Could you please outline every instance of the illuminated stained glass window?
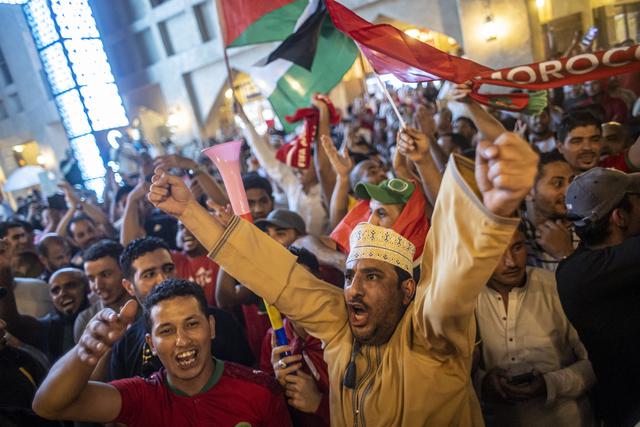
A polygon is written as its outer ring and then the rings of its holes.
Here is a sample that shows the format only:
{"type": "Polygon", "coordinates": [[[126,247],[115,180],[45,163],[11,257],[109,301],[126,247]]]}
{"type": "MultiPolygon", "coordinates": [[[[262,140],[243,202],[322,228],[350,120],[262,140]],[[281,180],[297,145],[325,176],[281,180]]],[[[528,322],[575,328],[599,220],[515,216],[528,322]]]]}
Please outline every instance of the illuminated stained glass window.
{"type": "Polygon", "coordinates": [[[50,11],[47,0],[30,0],[23,8],[35,42],[38,48],[42,48],[50,44],[59,39],[59,35],[55,27],[55,23],[50,11]]]}
{"type": "Polygon", "coordinates": [[[128,125],[128,120],[121,100],[118,95],[116,84],[105,84],[101,85],[95,84],[94,85],[82,87],[81,92],[92,124],[93,130],[98,131],[128,125]]]}
{"type": "Polygon", "coordinates": [[[91,8],[87,0],[31,0],[22,6],[28,22],[64,126],[87,187],[94,190],[100,196],[104,187],[105,166],[97,144],[95,132],[127,126],[129,122],[110,67],[91,8]]]}
{"type": "Polygon", "coordinates": [[[90,179],[103,178],[106,172],[106,171],[97,146],[95,136],[92,134],[88,134],[80,137],[71,139],[70,142],[71,146],[78,161],[81,172],[85,179],[90,179]]]}
{"type": "Polygon", "coordinates": [[[40,51],[40,55],[46,75],[47,74],[53,96],[68,90],[76,86],[71,70],[68,66],[61,42],[57,42],[40,51]]]}

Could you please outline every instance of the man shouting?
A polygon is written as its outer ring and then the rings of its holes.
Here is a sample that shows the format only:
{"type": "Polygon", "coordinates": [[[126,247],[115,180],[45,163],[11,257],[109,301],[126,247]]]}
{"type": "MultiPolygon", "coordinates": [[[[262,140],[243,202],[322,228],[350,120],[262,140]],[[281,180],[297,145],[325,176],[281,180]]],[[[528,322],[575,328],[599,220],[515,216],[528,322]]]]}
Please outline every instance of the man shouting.
{"type": "Polygon", "coordinates": [[[525,141],[510,133],[505,133],[492,142],[483,142],[478,146],[475,173],[473,162],[457,157],[451,159],[442,183],[425,246],[419,284],[411,276],[412,244],[391,230],[363,223],[352,232],[344,292],[318,279],[298,264],[288,251],[248,222],[237,217],[219,222],[197,203],[181,179],[157,169],[148,198],[154,205],[182,221],[210,252],[210,257],[237,280],[268,301],[314,336],[323,341],[330,380],[331,426],[395,425],[410,426],[458,426],[483,425],[480,407],[469,379],[475,338],[474,306],[478,295],[490,277],[519,222],[512,215],[532,186],[536,172],[537,157],[525,141]]]}

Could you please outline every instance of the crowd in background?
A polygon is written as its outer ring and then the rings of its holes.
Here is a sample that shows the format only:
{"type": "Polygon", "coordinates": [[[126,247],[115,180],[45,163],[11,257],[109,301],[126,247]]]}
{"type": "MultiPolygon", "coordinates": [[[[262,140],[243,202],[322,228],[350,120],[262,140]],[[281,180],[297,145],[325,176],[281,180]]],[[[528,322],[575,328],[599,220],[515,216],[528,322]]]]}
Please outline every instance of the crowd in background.
{"type": "MultiPolygon", "coordinates": [[[[487,425],[621,426],[640,421],[640,329],[637,286],[640,249],[640,185],[626,183],[630,173],[640,171],[640,74],[629,74],[548,91],[548,105],[540,114],[528,115],[484,107],[469,99],[469,85],[428,84],[389,90],[408,127],[404,129],[387,99],[378,92],[357,98],[335,126],[330,126],[328,105],[319,98],[311,101],[321,114],[309,169],[293,169],[275,158],[275,151],[292,137],[272,128],[262,137],[240,109],[244,187],[255,225],[287,248],[309,272],[341,289],[344,284],[350,232],[361,221],[394,230],[416,245],[415,267],[419,264],[444,174],[452,154],[474,159],[479,142],[496,140],[503,132],[514,132],[540,154],[535,183],[519,209],[520,225],[476,304],[477,337],[471,376],[487,425]]],[[[189,281],[198,285],[206,301],[206,312],[215,319],[215,335],[210,341],[212,355],[231,369],[263,415],[254,425],[329,426],[329,377],[321,343],[297,323],[284,319],[289,346],[277,346],[263,301],[208,257],[208,250],[184,224],[153,206],[147,198],[154,170],[159,169],[181,177],[199,202],[214,212],[230,214],[229,199],[218,172],[206,157],[192,158],[179,153],[156,156],[143,143],[134,155],[140,169],[116,182],[114,172],[108,173],[105,193],[99,196],[65,183],[60,185],[61,194],[44,199],[36,190],[15,212],[5,202],[0,205],[0,361],[0,425],[71,425],[74,420],[46,421],[31,410],[33,397],[52,365],[81,341],[87,325],[104,307],[119,312],[131,299],[153,308],[160,284],[189,289],[189,281]]],[[[145,338],[149,325],[141,310],[132,314],[132,325],[94,369],[91,379],[106,382],[151,375],[163,366],[145,338]]]]}

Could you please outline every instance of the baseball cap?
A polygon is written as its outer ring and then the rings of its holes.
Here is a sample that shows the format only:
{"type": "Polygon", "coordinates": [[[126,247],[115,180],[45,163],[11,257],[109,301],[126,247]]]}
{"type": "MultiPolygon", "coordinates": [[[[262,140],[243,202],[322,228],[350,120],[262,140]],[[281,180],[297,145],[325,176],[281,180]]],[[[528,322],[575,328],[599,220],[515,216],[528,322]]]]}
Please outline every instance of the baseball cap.
{"type": "Polygon", "coordinates": [[[612,211],[622,200],[626,194],[633,193],[640,194],[640,173],[629,174],[613,169],[597,167],[577,176],[569,186],[566,197],[567,216],[577,226],[584,226],[602,219],[612,211]]]}
{"type": "Polygon", "coordinates": [[[415,190],[415,185],[412,183],[399,178],[393,178],[395,179],[386,180],[377,185],[362,182],[357,184],[354,190],[357,197],[364,200],[372,199],[384,204],[406,204],[415,190]]]}
{"type": "Polygon", "coordinates": [[[302,235],[306,234],[305,222],[301,216],[295,212],[284,209],[277,209],[270,212],[266,218],[255,221],[255,225],[264,231],[269,225],[284,229],[293,229],[297,232],[302,235]]]}

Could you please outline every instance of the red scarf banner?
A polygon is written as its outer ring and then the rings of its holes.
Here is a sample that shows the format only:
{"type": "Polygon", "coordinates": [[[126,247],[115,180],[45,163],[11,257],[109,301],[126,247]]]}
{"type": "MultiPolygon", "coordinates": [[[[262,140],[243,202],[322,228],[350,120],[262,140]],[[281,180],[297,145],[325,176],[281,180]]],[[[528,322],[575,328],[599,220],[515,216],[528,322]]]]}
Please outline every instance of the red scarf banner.
{"type": "MultiPolygon", "coordinates": [[[[289,123],[295,123],[304,120],[302,131],[290,142],[282,146],[276,153],[276,158],[283,163],[295,168],[306,169],[310,167],[311,153],[311,146],[316,137],[319,120],[319,113],[316,108],[310,107],[298,109],[294,115],[285,117],[289,123]]],[[[340,120],[340,115],[328,97],[317,93],[314,98],[323,101],[329,109],[330,123],[335,126],[340,120]]]]}
{"type": "Polygon", "coordinates": [[[622,47],[591,53],[584,53],[570,57],[495,70],[472,61],[449,54],[409,36],[400,30],[388,24],[375,25],[365,20],[335,0],[326,0],[327,8],[336,27],[356,41],[360,48],[378,74],[392,74],[401,81],[408,83],[414,83],[438,80],[446,80],[456,83],[472,82],[472,90],[471,97],[481,103],[504,109],[534,113],[539,112],[546,104],[546,94],[538,92],[501,94],[481,93],[479,88],[484,84],[488,84],[518,88],[524,90],[535,91],[606,78],[618,74],[640,71],[640,46],[622,47]]]}

